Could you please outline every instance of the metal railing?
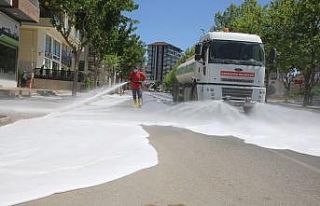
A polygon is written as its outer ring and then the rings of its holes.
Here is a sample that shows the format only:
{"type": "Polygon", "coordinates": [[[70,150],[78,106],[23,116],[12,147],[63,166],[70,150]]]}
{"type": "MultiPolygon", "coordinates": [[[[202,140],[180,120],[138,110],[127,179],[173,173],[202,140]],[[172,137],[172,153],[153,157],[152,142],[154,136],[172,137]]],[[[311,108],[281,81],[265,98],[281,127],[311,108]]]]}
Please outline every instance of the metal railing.
{"type": "MultiPolygon", "coordinates": [[[[67,70],[59,70],[47,69],[37,68],[33,70],[34,74],[34,78],[45,79],[55,80],[66,81],[73,81],[75,72],[67,70]]],[[[84,82],[85,78],[85,74],[83,72],[79,71],[78,74],[78,82],[84,82]]]]}

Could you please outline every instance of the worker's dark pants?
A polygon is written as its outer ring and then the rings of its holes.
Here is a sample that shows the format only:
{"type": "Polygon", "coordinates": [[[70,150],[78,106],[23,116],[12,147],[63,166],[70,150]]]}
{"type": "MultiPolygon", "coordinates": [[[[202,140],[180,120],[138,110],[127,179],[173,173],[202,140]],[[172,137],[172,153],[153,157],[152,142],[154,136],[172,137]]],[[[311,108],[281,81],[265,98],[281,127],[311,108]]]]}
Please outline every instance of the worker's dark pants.
{"type": "Polygon", "coordinates": [[[136,100],[138,96],[139,99],[142,99],[142,93],[141,89],[132,89],[132,90],[133,99],[136,100]]]}

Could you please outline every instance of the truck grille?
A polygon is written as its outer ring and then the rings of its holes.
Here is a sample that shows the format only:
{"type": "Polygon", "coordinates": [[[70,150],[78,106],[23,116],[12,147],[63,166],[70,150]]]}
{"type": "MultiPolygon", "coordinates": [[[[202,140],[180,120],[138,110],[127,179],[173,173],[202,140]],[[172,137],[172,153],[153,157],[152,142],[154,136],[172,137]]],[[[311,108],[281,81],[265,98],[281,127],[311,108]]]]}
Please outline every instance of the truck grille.
{"type": "Polygon", "coordinates": [[[233,82],[248,83],[253,83],[254,81],[255,80],[245,79],[239,79],[225,78],[221,78],[221,81],[228,82],[233,82]]]}
{"type": "Polygon", "coordinates": [[[244,99],[248,97],[252,98],[252,89],[233,88],[222,88],[222,97],[228,97],[232,99],[239,100],[244,99]]]}

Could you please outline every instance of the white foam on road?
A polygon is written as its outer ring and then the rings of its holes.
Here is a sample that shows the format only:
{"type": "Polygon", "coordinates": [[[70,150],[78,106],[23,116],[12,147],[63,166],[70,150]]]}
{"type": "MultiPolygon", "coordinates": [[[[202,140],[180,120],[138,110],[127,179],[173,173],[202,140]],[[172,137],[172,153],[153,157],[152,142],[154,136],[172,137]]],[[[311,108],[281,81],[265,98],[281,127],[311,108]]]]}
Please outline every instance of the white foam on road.
{"type": "Polygon", "coordinates": [[[45,114],[49,113],[53,111],[61,106],[61,103],[58,101],[49,100],[44,98],[40,101],[32,98],[33,99],[16,99],[4,100],[0,101],[0,113],[18,113],[39,114],[45,114]]]}
{"type": "Polygon", "coordinates": [[[172,126],[189,129],[193,131],[209,135],[230,136],[240,137],[246,142],[269,148],[280,149],[288,149],[307,154],[320,156],[320,129],[318,125],[320,114],[265,104],[257,106],[254,112],[248,116],[240,112],[235,108],[224,103],[216,101],[183,103],[175,105],[170,105],[159,100],[156,96],[145,95],[143,108],[139,109],[132,107],[131,96],[116,96],[91,94],[96,96],[92,99],[85,99],[79,104],[68,106],[69,110],[63,110],[42,118],[21,121],[0,128],[0,205],[8,205],[42,197],[55,193],[99,184],[113,180],[144,168],[150,167],[157,164],[157,154],[146,138],[148,134],[139,125],[149,125],[172,126]]]}
{"type": "Polygon", "coordinates": [[[109,96],[103,91],[70,105],[53,109],[53,113],[43,117],[18,121],[12,124],[0,127],[0,205],[11,205],[57,193],[104,183],[125,176],[142,169],[152,167],[158,163],[157,154],[154,148],[149,144],[148,135],[138,124],[131,125],[126,122],[115,122],[93,117],[102,113],[106,115],[111,107],[122,103],[128,100],[129,96],[109,96]],[[88,110],[88,118],[93,113],[92,118],[84,119],[79,119],[75,116],[69,115],[68,111],[76,108],[76,113],[83,114],[88,110]],[[103,104],[99,101],[94,100],[104,99],[103,104]]]}
{"type": "Polygon", "coordinates": [[[173,116],[178,116],[182,119],[186,119],[186,121],[176,121],[178,126],[189,129],[196,132],[209,135],[230,136],[238,137],[242,139],[247,143],[251,143],[257,145],[268,148],[277,149],[287,149],[306,154],[320,156],[320,129],[319,125],[320,117],[320,113],[315,113],[307,111],[287,108],[279,106],[264,104],[258,104],[252,114],[246,115],[231,107],[223,103],[213,102],[195,102],[188,103],[180,108],[171,108],[170,111],[173,116]],[[191,123],[187,121],[189,118],[197,120],[191,123]]]}
{"type": "Polygon", "coordinates": [[[287,149],[306,154],[320,156],[320,129],[319,125],[320,119],[320,113],[274,105],[264,104],[257,104],[253,112],[248,116],[234,107],[220,101],[187,102],[174,105],[165,104],[153,95],[149,96],[145,95],[144,105],[142,109],[135,109],[131,107],[129,102],[125,107],[113,107],[105,110],[106,113],[95,116],[96,110],[103,109],[96,106],[106,104],[107,99],[102,99],[95,103],[97,105],[92,105],[83,113],[76,111],[70,115],[74,118],[97,118],[138,125],[142,124],[147,125],[173,126],[192,130],[192,131],[208,135],[228,136],[232,136],[240,138],[246,142],[268,148],[277,149],[287,149]]]}
{"type": "Polygon", "coordinates": [[[9,205],[49,195],[55,193],[99,184],[119,178],[132,173],[141,169],[150,167],[157,164],[157,153],[149,144],[147,138],[148,134],[140,127],[103,121],[71,120],[48,118],[38,118],[36,119],[19,121],[14,124],[0,128],[1,139],[0,144],[0,205],[9,205]]]}
{"type": "Polygon", "coordinates": [[[74,118],[97,118],[138,125],[142,124],[147,125],[173,126],[192,130],[192,131],[208,135],[231,136],[237,137],[242,139],[246,142],[268,148],[277,149],[287,149],[306,154],[320,156],[320,129],[319,125],[320,117],[320,113],[266,104],[257,104],[253,112],[249,115],[244,114],[234,107],[220,101],[209,101],[181,103],[176,105],[170,105],[162,103],[161,98],[155,98],[156,95],[145,95],[144,105],[142,109],[135,109],[131,107],[129,102],[125,107],[113,107],[105,110],[106,113],[95,116],[96,110],[102,109],[99,105],[106,104],[107,99],[102,99],[97,102],[86,109],[83,114],[77,111],[70,115],[74,118]]]}

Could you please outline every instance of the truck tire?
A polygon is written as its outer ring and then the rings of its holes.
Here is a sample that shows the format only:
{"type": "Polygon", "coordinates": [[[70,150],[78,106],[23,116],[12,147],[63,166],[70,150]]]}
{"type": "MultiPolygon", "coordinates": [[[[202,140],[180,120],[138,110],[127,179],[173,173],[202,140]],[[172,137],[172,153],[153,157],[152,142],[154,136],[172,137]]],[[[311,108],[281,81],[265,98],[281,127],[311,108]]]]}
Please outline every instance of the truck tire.
{"type": "Polygon", "coordinates": [[[197,101],[198,100],[198,96],[197,87],[195,86],[193,86],[191,90],[191,100],[193,101],[197,101]]]}
{"type": "Polygon", "coordinates": [[[186,101],[184,102],[189,101],[190,101],[191,93],[191,88],[186,85],[186,86],[183,87],[183,101],[186,101]]]}
{"type": "Polygon", "coordinates": [[[252,113],[253,107],[251,106],[243,106],[243,109],[245,114],[249,114],[252,113]]]}
{"type": "Polygon", "coordinates": [[[172,92],[173,100],[174,102],[178,102],[178,92],[179,86],[176,84],[174,84],[172,88],[172,92]]]}
{"type": "Polygon", "coordinates": [[[190,97],[191,101],[197,101],[198,100],[198,96],[197,85],[195,81],[192,85],[191,90],[191,99],[190,97]]]}
{"type": "Polygon", "coordinates": [[[177,98],[178,102],[183,102],[184,100],[184,95],[183,97],[184,93],[184,87],[181,85],[179,85],[178,88],[178,92],[177,93],[178,97],[177,98]]]}

